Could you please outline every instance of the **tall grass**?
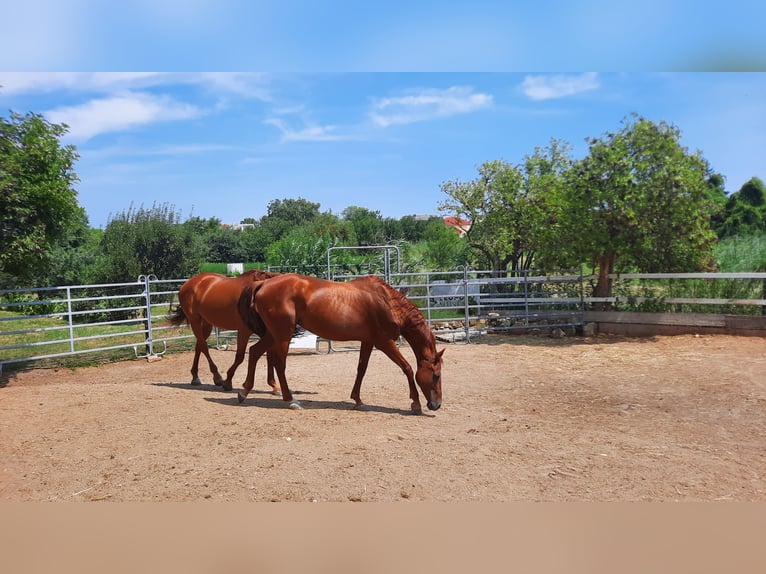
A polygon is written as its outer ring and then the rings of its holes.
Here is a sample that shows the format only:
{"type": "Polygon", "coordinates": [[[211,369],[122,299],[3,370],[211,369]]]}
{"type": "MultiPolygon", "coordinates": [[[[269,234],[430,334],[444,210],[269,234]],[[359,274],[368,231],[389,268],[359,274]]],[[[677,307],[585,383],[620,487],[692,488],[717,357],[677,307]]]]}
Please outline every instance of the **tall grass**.
{"type": "MultiPolygon", "coordinates": [[[[760,315],[764,313],[764,307],[752,305],[696,305],[676,303],[672,304],[665,302],[669,298],[734,299],[766,299],[766,282],[759,279],[747,280],[735,279],[688,280],[672,279],[642,281],[623,280],[616,283],[614,289],[614,295],[628,299],[616,305],[617,310],[629,311],[684,312],[760,315]]],[[[766,272],[766,234],[751,235],[726,238],[720,241],[716,249],[716,258],[721,273],[766,272]]]]}
{"type": "Polygon", "coordinates": [[[766,234],[756,234],[754,235],[729,237],[720,241],[716,250],[716,256],[721,272],[766,272],[766,234]]]}

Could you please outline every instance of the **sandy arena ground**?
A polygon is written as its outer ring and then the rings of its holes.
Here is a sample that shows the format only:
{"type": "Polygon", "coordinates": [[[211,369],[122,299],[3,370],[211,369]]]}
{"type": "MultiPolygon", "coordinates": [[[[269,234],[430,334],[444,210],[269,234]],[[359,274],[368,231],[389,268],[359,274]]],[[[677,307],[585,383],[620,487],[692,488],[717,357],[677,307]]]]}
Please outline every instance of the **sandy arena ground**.
{"type": "MultiPolygon", "coordinates": [[[[255,390],[241,406],[234,393],[215,388],[203,360],[203,386],[190,386],[191,353],[172,354],[152,363],[142,359],[79,369],[37,369],[10,374],[0,382],[0,501],[747,501],[766,501],[766,339],[753,337],[684,336],[637,339],[604,336],[557,339],[547,337],[486,335],[473,344],[445,343],[443,408],[420,416],[410,414],[406,379],[380,351],[374,351],[362,389],[366,410],[355,410],[349,398],[358,354],[354,351],[316,354],[297,350],[288,357],[287,377],[304,410],[291,410],[265,387],[265,360],[259,364],[255,390]]],[[[233,351],[212,351],[222,371],[234,359],[233,351]]],[[[244,364],[235,376],[235,389],[244,380],[244,364]]]]}

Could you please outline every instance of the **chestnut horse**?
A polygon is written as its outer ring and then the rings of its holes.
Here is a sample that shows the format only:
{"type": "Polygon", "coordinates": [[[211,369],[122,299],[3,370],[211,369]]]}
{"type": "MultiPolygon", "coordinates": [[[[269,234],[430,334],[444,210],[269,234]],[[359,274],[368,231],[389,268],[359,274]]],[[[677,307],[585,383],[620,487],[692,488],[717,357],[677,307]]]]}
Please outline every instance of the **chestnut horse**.
{"type": "Polygon", "coordinates": [[[243,402],[253,387],[256,364],[264,352],[274,353],[272,358],[280,383],[283,400],[290,401],[290,408],[301,408],[300,403],[294,401],[285,377],[285,363],[292,334],[297,324],[325,339],[339,341],[361,341],[361,347],[355,382],[351,394],[357,407],[361,407],[360,388],[374,346],[380,350],[402,369],[409,384],[412,411],[422,413],[416,382],[420,387],[430,410],[438,410],[441,405],[441,371],[443,350],[437,352],[434,336],[419,309],[402,294],[381,279],[371,276],[344,282],[338,282],[295,274],[283,274],[267,280],[254,282],[247,286],[240,301],[243,321],[255,329],[263,329],[262,338],[251,346],[246,379],[238,396],[239,403],[243,402]],[[396,346],[399,335],[407,340],[415,355],[417,366],[414,376],[412,368],[396,346]]]}
{"type": "MultiPolygon", "coordinates": [[[[168,314],[169,323],[177,326],[188,322],[196,338],[195,354],[191,370],[192,385],[202,384],[197,372],[200,354],[205,354],[216,385],[228,390],[232,390],[232,378],[237,368],[243,360],[250,336],[254,331],[243,320],[238,311],[239,301],[244,289],[255,282],[271,278],[278,274],[259,270],[250,270],[236,277],[229,277],[215,273],[204,273],[193,276],[182,285],[178,293],[179,305],[168,314]],[[224,329],[237,331],[237,348],[234,362],[228,370],[224,381],[210,355],[207,340],[214,326],[224,329]]],[[[275,394],[279,394],[276,385],[270,355],[267,381],[275,394]]]]}

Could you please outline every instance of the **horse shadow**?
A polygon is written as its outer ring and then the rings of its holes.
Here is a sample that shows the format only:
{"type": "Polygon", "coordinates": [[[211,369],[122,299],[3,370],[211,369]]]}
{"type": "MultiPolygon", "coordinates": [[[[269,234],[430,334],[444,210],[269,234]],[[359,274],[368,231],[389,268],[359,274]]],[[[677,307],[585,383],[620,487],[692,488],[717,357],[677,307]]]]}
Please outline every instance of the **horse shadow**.
{"type": "MultiPolygon", "coordinates": [[[[302,410],[338,410],[368,412],[372,412],[384,414],[397,414],[403,416],[409,416],[413,414],[411,410],[388,407],[378,405],[364,404],[361,408],[357,408],[353,402],[347,401],[333,401],[323,400],[301,399],[302,410]]],[[[237,397],[204,397],[206,401],[226,406],[233,406],[239,408],[253,408],[282,409],[289,410],[289,405],[279,397],[272,395],[268,398],[252,397],[253,390],[243,403],[239,403],[237,397]]],[[[424,416],[434,417],[435,415],[428,413],[423,413],[424,416]]],[[[302,393],[293,391],[293,395],[306,393],[302,393]]]]}
{"type": "MultiPolygon", "coordinates": [[[[184,390],[213,392],[217,396],[205,396],[204,400],[226,406],[251,408],[284,409],[289,411],[289,406],[278,395],[274,395],[270,389],[252,389],[244,403],[240,404],[235,391],[224,391],[221,387],[210,384],[193,385],[189,383],[167,382],[150,383],[154,386],[184,390]]],[[[379,413],[384,414],[397,414],[401,416],[413,416],[412,410],[388,407],[377,405],[365,404],[358,409],[352,401],[342,401],[315,400],[305,397],[309,395],[318,395],[317,391],[292,390],[292,394],[300,399],[303,410],[341,410],[379,413]]],[[[421,416],[436,417],[433,413],[423,412],[421,416]]]]}
{"type": "MultiPolygon", "coordinates": [[[[153,386],[171,388],[182,390],[203,391],[226,394],[232,396],[236,399],[236,387],[231,391],[225,391],[222,387],[212,384],[204,384],[193,385],[190,383],[166,382],[149,383],[153,386]],[[234,393],[233,396],[229,394],[234,393]]],[[[248,394],[261,394],[270,396],[274,396],[271,389],[254,389],[248,394]]],[[[316,392],[308,391],[292,390],[293,395],[310,394],[317,394],[316,392]]]]}

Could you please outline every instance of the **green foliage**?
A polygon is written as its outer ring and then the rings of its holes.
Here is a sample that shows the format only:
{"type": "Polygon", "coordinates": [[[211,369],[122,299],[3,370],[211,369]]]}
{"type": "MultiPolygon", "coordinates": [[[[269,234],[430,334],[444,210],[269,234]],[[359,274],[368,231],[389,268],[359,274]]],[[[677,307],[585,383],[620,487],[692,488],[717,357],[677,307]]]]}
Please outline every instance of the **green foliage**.
{"type": "Polygon", "coordinates": [[[468,243],[455,232],[455,230],[445,225],[441,219],[435,218],[430,220],[424,232],[425,242],[425,250],[424,255],[430,269],[453,269],[459,266],[468,264],[470,255],[468,243]]]}
{"type": "Polygon", "coordinates": [[[711,203],[708,196],[709,166],[699,153],[690,153],[680,145],[680,133],[678,129],[664,122],[657,123],[638,117],[619,132],[589,140],[590,148],[588,156],[573,165],[568,174],[564,200],[557,215],[564,221],[562,239],[574,247],[573,256],[599,269],[599,280],[595,295],[608,296],[612,285],[606,275],[620,269],[636,269],[642,272],[710,270],[714,265],[713,252],[715,236],[710,226],[711,203]]]}
{"type": "Polygon", "coordinates": [[[441,190],[449,197],[439,205],[439,210],[455,217],[471,221],[472,225],[465,238],[469,245],[479,253],[487,264],[494,270],[503,270],[510,264],[513,269],[520,268],[525,255],[528,203],[523,184],[523,175],[520,169],[500,160],[483,163],[478,169],[479,177],[469,182],[448,181],[441,184],[441,190]]]}
{"type": "Polygon", "coordinates": [[[342,215],[343,220],[349,224],[352,231],[355,243],[362,246],[367,245],[381,245],[386,243],[387,239],[381,214],[377,211],[373,211],[366,208],[355,206],[350,206],[343,210],[342,215]]]}
{"type": "Polygon", "coordinates": [[[153,274],[162,280],[189,276],[197,273],[206,255],[206,249],[200,236],[193,232],[193,227],[182,225],[178,214],[167,203],[159,206],[155,205],[150,209],[130,207],[127,211],[122,212],[108,222],[102,240],[102,249],[107,260],[102,278],[104,282],[134,281],[139,275],[153,274]]]}
{"type": "Polygon", "coordinates": [[[3,246],[0,250],[0,272],[4,283],[15,283],[17,287],[43,275],[54,249],[65,244],[72,230],[87,224],[85,212],[77,200],[77,193],[73,186],[78,180],[73,168],[78,156],[73,146],[61,146],[59,139],[67,132],[67,126],[49,123],[42,116],[30,113],[24,116],[13,113],[8,121],[0,116],[0,234],[3,238],[3,246]]]}
{"type": "Polygon", "coordinates": [[[734,236],[723,239],[719,242],[716,248],[716,257],[721,272],[766,272],[766,233],[757,233],[752,235],[734,236]]]}
{"type": "Polygon", "coordinates": [[[309,232],[306,227],[296,227],[280,239],[270,245],[267,250],[266,261],[269,266],[277,267],[284,271],[296,270],[306,274],[323,275],[327,264],[327,250],[331,245],[331,240],[327,237],[318,237],[309,232]]]}
{"type": "Polygon", "coordinates": [[[753,177],[738,190],[729,197],[724,206],[722,214],[716,222],[715,230],[720,238],[766,232],[766,186],[759,178],[753,177]]]}

